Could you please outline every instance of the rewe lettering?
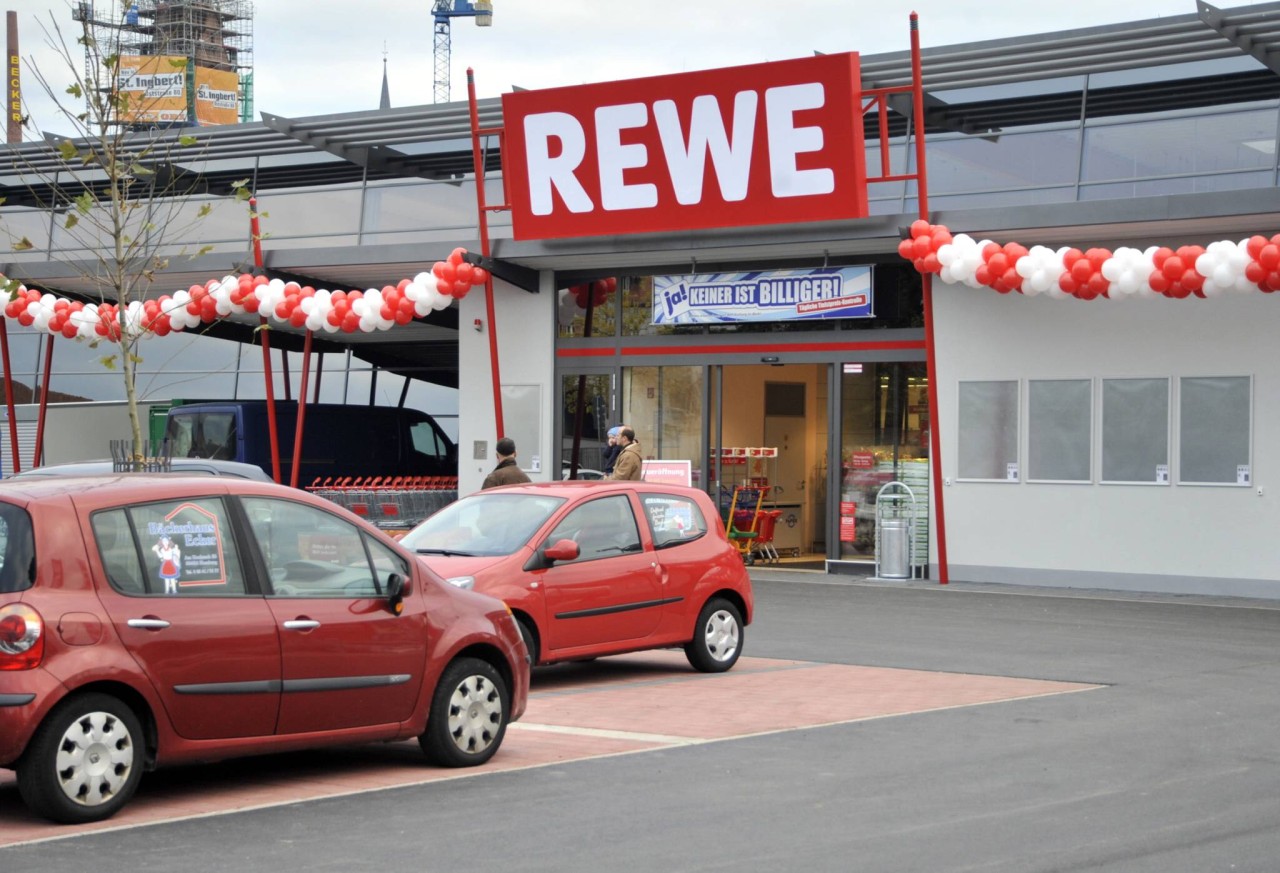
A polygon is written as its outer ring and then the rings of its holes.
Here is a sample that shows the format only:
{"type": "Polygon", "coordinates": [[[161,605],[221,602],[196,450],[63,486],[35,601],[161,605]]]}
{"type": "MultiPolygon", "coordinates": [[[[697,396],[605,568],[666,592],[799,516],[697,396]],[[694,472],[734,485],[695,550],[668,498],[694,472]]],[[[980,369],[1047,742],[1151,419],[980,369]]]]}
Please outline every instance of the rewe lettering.
{"type": "Polygon", "coordinates": [[[706,93],[692,98],[687,131],[682,125],[675,101],[668,99],[597,106],[591,118],[593,138],[576,116],[562,111],[526,114],[523,126],[530,212],[540,217],[554,214],[558,198],[574,214],[651,209],[660,204],[659,186],[651,181],[627,181],[637,175],[666,182],[675,202],[686,207],[702,203],[707,165],[722,202],[738,203],[751,197],[752,166],[758,149],[764,152],[771,195],[777,199],[833,194],[837,179],[833,167],[800,167],[799,156],[824,150],[824,128],[797,122],[796,113],[825,107],[827,96],[823,83],[812,82],[735,92],[730,118],[726,119],[715,96],[706,93]],[[764,143],[755,142],[762,112],[764,143]],[[588,154],[588,141],[595,141],[595,154],[588,154]],[[598,204],[588,190],[599,190],[598,204]],[[597,185],[583,183],[593,177],[597,185]]]}

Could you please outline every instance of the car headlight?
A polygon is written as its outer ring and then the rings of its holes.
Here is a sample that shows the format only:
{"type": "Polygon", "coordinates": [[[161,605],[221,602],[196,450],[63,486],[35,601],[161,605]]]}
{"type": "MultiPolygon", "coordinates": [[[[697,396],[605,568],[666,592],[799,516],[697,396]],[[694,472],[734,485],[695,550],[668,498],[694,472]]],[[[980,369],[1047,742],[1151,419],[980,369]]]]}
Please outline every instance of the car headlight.
{"type": "Polygon", "coordinates": [[[446,581],[450,584],[461,589],[470,590],[474,589],[475,580],[473,576],[450,577],[446,581]]]}

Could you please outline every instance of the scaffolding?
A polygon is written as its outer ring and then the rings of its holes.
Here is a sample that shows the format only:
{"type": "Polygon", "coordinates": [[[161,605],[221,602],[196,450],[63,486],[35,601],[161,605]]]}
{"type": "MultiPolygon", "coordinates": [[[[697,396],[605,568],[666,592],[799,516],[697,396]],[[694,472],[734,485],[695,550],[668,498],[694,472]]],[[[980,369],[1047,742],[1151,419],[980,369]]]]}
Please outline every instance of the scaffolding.
{"type": "MultiPolygon", "coordinates": [[[[198,78],[197,69],[235,75],[237,83],[237,120],[243,124],[253,118],[253,0],[116,0],[112,2],[77,2],[72,4],[72,18],[87,25],[93,44],[86,45],[86,72],[88,81],[94,77],[94,66],[100,57],[108,55],[185,58],[194,78],[198,78]]],[[[188,88],[187,124],[216,123],[202,120],[194,105],[196,88],[188,88]]]]}

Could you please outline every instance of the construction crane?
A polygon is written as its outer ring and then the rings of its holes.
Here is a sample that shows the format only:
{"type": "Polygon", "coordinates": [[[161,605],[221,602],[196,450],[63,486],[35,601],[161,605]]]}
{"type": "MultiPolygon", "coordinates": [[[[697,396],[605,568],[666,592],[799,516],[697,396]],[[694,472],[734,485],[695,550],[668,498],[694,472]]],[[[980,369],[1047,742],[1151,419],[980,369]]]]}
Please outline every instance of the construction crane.
{"type": "Polygon", "coordinates": [[[434,0],[432,10],[434,17],[434,103],[450,102],[451,30],[451,19],[458,17],[474,17],[478,26],[492,26],[492,0],[434,0]]]}

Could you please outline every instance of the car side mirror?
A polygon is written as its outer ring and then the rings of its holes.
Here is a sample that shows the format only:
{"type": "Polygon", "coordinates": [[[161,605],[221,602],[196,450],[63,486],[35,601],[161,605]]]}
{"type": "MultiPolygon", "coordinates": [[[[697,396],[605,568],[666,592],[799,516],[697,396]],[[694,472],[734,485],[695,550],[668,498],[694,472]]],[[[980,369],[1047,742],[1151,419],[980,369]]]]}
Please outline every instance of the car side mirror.
{"type": "Polygon", "coordinates": [[[400,615],[404,609],[403,598],[408,592],[408,584],[406,578],[398,574],[391,574],[387,580],[385,589],[389,608],[396,615],[400,615]]]}
{"type": "Polygon", "coordinates": [[[547,547],[543,551],[544,558],[549,562],[564,561],[571,561],[576,559],[580,556],[579,544],[569,539],[562,539],[547,547]]]}

